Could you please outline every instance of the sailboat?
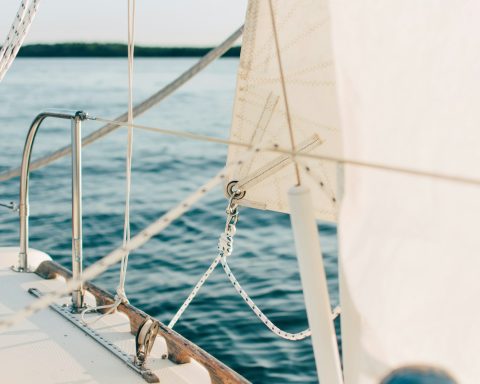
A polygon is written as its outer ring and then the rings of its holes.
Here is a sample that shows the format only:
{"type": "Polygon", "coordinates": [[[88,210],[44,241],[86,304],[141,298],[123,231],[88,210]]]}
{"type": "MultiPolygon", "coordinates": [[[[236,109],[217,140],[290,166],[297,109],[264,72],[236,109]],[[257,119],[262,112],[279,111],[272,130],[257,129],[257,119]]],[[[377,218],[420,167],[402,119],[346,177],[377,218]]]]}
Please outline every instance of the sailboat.
{"type": "MultiPolygon", "coordinates": [[[[479,266],[480,154],[478,150],[480,113],[476,103],[479,99],[478,42],[477,23],[480,6],[467,0],[449,4],[386,1],[374,3],[316,0],[249,0],[245,25],[199,63],[152,97],[134,108],[130,97],[128,113],[111,120],[78,111],[44,111],[35,118],[26,141],[21,169],[0,173],[2,181],[20,175],[19,202],[9,206],[20,213],[20,247],[0,247],[0,357],[5,364],[1,380],[16,382],[84,381],[89,382],[238,383],[248,381],[172,329],[201,289],[208,289],[208,279],[213,270],[222,267],[239,296],[269,331],[292,342],[311,337],[319,381],[323,384],[474,383],[479,382],[480,312],[473,303],[480,293],[479,266]],[[129,236],[127,196],[124,243],[85,270],[82,265],[81,148],[121,126],[150,130],[162,134],[228,145],[226,167],[187,198],[140,232],[129,236]],[[125,273],[129,255],[183,214],[214,187],[221,184],[226,198],[225,228],[219,238],[218,255],[206,269],[168,326],[129,304],[121,284],[115,296],[88,282],[121,260],[120,283],[125,273]],[[274,324],[242,287],[227,259],[234,251],[235,233],[243,225],[238,213],[247,208],[282,212],[290,215],[310,329],[291,332],[274,324]],[[226,139],[138,125],[133,118],[166,97],[234,43],[243,32],[230,138],[226,139]],[[28,247],[28,172],[68,154],[72,155],[72,272],[57,264],[45,253],[28,247]],[[318,219],[338,223],[340,308],[332,308],[318,233],[318,219]],[[30,155],[37,130],[48,117],[71,121],[73,144],[30,164],[30,155]],[[82,139],[81,128],[94,118],[107,124],[91,136],[82,139]],[[341,350],[332,321],[341,316],[341,350]],[[59,360],[53,362],[45,353],[54,351],[59,360]]],[[[0,76],[4,75],[12,63],[38,7],[38,0],[24,0],[0,57],[0,76]]],[[[133,62],[133,39],[129,40],[129,63],[133,62]]],[[[127,181],[131,170],[131,158],[127,149],[127,181]]]]}

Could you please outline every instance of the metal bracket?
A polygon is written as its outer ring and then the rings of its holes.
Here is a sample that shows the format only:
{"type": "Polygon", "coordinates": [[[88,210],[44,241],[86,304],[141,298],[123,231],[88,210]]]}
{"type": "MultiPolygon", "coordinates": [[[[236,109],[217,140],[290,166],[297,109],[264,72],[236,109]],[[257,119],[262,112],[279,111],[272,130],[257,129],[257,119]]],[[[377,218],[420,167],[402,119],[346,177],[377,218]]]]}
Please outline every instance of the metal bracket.
{"type": "MultiPolygon", "coordinates": [[[[68,306],[63,306],[56,304],[51,304],[49,307],[59,314],[96,341],[121,360],[130,368],[142,376],[143,379],[148,383],[159,383],[160,381],[158,377],[150,370],[145,368],[141,365],[136,364],[136,358],[129,355],[110,341],[105,338],[87,325],[82,322],[80,316],[73,314],[68,306]]],[[[35,288],[31,288],[27,291],[32,295],[38,298],[44,295],[42,292],[35,288]]],[[[150,352],[153,342],[148,344],[149,348],[148,352],[150,352]]],[[[154,322],[157,326],[157,333],[158,331],[158,323],[154,322]]]]}
{"type": "Polygon", "coordinates": [[[241,199],[246,195],[246,191],[242,191],[237,188],[239,181],[237,180],[231,180],[226,186],[225,190],[226,196],[230,199],[234,198],[237,201],[241,199]]]}
{"type": "Polygon", "coordinates": [[[19,212],[19,208],[18,204],[12,201],[13,202],[7,203],[9,204],[0,203],[0,207],[6,208],[12,211],[13,213],[18,212],[19,212]]]}
{"type": "Polygon", "coordinates": [[[146,360],[152,349],[157,335],[159,330],[159,324],[148,316],[139,328],[136,337],[136,353],[135,362],[137,366],[142,367],[144,366],[146,360]]]}

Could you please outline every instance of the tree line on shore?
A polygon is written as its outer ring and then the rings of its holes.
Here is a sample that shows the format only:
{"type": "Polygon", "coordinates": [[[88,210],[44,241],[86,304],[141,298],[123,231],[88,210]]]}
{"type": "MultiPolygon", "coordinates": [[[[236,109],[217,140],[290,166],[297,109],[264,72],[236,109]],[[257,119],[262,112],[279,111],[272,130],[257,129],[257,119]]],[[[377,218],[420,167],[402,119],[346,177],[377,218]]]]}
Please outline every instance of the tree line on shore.
{"type": "MultiPolygon", "coordinates": [[[[127,45],[114,43],[57,43],[55,44],[32,44],[23,46],[18,53],[18,57],[119,57],[127,57],[127,45]]],[[[200,57],[204,55],[213,48],[209,47],[159,47],[135,46],[135,57],[200,57]]],[[[240,47],[236,46],[228,50],[222,57],[239,57],[240,53],[240,47]]]]}

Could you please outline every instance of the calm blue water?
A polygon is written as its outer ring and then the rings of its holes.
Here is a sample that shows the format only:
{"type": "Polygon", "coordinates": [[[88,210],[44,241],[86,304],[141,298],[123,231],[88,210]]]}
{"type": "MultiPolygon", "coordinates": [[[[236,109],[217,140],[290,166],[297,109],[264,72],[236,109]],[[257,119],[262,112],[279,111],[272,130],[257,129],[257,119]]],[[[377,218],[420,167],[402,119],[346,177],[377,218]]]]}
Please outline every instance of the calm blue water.
{"type": "MultiPolygon", "coordinates": [[[[51,107],[82,109],[100,117],[113,118],[126,110],[127,90],[127,62],[121,59],[18,59],[0,86],[0,171],[20,165],[23,144],[30,122],[38,112],[51,107]]],[[[175,328],[179,332],[255,383],[314,383],[316,375],[310,340],[290,342],[273,335],[257,319],[236,293],[220,268],[212,276],[175,328]]],[[[217,239],[224,226],[225,199],[219,187],[162,233],[130,256],[127,293],[132,303],[164,322],[168,322],[216,254],[217,239]]],[[[305,329],[307,323],[289,219],[287,215],[242,208],[231,264],[232,269],[250,294],[277,325],[291,332],[305,329]]],[[[135,131],[131,211],[132,235],[139,231],[214,175],[225,162],[226,150],[223,146],[176,139],[142,131],[135,131]]],[[[120,245],[122,240],[126,141],[126,130],[122,128],[85,149],[83,153],[84,243],[86,263],[92,263],[120,245]]],[[[179,91],[137,119],[138,123],[228,138],[238,59],[221,59],[179,91]]],[[[68,266],[71,246],[70,212],[70,160],[66,158],[32,174],[30,190],[31,214],[30,246],[46,251],[57,261],[68,266]]],[[[138,59],[135,63],[135,100],[139,102],[160,88],[192,64],[195,59],[138,59]]],[[[69,143],[69,122],[47,120],[38,136],[33,158],[69,143]]],[[[332,226],[320,225],[333,304],[337,304],[336,228],[332,226]]],[[[0,245],[16,245],[18,241],[18,218],[6,210],[0,210],[0,245]]],[[[0,202],[18,201],[18,178],[0,183],[0,202]]],[[[118,266],[114,266],[95,282],[113,292],[117,284],[118,266]]],[[[84,126],[84,135],[92,131],[100,124],[88,121],[84,126]]]]}

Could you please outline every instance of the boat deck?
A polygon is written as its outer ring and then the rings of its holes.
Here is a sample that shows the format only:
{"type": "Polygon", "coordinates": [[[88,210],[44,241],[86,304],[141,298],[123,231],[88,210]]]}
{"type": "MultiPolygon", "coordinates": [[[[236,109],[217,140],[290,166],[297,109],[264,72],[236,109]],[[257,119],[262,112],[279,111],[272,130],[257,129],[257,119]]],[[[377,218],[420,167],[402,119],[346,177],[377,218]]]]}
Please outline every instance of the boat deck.
{"type": "MultiPolygon", "coordinates": [[[[69,321],[50,307],[0,333],[0,360],[2,364],[2,382],[31,383],[146,383],[142,376],[104,346],[87,334],[78,315],[71,314],[72,319],[69,321]],[[77,321],[80,327],[73,324],[72,320],[77,321]]],[[[15,273],[10,267],[17,263],[18,248],[0,248],[0,318],[18,311],[37,299],[28,291],[33,288],[40,292],[45,293],[59,289],[66,280],[60,276],[47,280],[34,273],[15,273]]],[[[164,384],[173,383],[180,384],[193,383],[198,384],[219,382],[219,379],[212,380],[208,370],[193,358],[181,365],[169,360],[168,343],[159,333],[145,366],[164,384]]],[[[106,341],[107,346],[122,352],[132,359],[135,354],[135,336],[131,332],[130,318],[125,314],[119,311],[105,316],[98,313],[86,314],[85,318],[91,330],[106,341]]],[[[32,249],[29,255],[30,262],[37,266],[43,261],[50,259],[48,255],[32,249]]],[[[87,292],[85,301],[92,307],[96,302],[94,295],[87,292]]],[[[57,301],[57,309],[70,302],[70,297],[65,297],[57,301]]]]}

